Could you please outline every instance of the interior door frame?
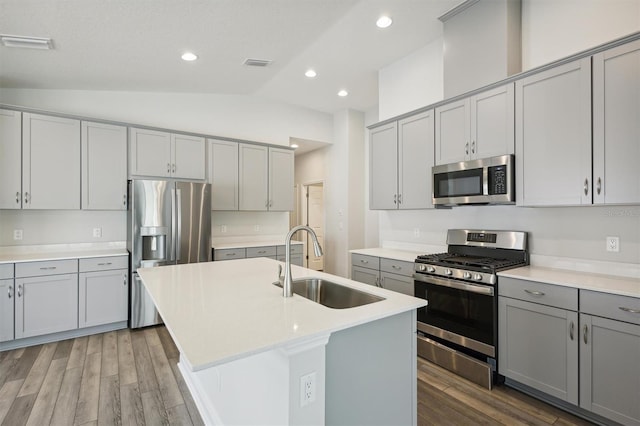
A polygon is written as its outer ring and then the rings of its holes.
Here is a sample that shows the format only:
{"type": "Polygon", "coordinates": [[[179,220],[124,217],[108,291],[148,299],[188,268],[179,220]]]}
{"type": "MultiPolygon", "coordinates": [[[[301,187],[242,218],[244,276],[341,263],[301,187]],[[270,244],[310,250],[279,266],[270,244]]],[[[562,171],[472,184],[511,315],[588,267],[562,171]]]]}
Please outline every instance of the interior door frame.
{"type": "MultiPolygon", "coordinates": [[[[323,218],[322,225],[324,233],[324,241],[326,242],[327,237],[326,216],[326,210],[324,201],[326,198],[326,190],[325,179],[320,180],[306,181],[300,184],[300,214],[298,218],[299,224],[306,225],[308,226],[308,190],[309,186],[315,186],[322,185],[323,203],[323,218]]],[[[303,260],[304,264],[304,267],[308,267],[308,259],[311,248],[309,243],[311,238],[307,232],[304,240],[305,244],[305,255],[303,260]]],[[[322,248],[324,253],[323,256],[326,256],[326,244],[324,244],[322,248]]],[[[298,234],[297,238],[304,237],[298,234]]]]}

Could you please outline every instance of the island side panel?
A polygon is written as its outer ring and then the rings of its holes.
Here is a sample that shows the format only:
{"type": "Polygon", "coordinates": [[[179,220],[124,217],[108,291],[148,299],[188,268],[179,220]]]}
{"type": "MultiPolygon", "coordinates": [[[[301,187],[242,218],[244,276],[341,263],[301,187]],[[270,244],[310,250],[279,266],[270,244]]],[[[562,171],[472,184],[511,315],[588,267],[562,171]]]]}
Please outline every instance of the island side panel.
{"type": "Polygon", "coordinates": [[[404,313],[333,333],[326,348],[326,409],[325,418],[326,424],[337,425],[365,424],[370,425],[411,425],[417,423],[416,311],[410,311],[404,313]]]}

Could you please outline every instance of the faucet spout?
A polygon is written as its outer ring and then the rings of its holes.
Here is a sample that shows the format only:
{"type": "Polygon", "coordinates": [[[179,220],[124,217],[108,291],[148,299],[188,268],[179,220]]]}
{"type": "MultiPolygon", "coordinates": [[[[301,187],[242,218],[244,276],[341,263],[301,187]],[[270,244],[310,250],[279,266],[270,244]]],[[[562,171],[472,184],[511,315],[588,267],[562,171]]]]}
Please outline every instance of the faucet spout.
{"type": "Polygon", "coordinates": [[[306,231],[311,235],[315,254],[317,256],[323,256],[323,251],[318,241],[316,233],[308,226],[304,225],[300,225],[292,228],[287,235],[285,239],[285,266],[283,288],[283,297],[293,297],[291,267],[291,242],[293,235],[297,232],[302,230],[306,231]]]}

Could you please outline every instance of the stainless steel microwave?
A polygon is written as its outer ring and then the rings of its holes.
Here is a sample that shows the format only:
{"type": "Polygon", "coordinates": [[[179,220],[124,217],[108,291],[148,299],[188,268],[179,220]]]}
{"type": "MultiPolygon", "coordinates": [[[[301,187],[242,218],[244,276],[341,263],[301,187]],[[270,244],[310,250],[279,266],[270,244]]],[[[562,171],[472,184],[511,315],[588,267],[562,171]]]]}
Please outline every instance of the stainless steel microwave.
{"type": "Polygon", "coordinates": [[[443,206],[475,204],[515,204],[515,187],[514,158],[513,154],[494,157],[435,166],[433,168],[433,204],[443,206]]]}

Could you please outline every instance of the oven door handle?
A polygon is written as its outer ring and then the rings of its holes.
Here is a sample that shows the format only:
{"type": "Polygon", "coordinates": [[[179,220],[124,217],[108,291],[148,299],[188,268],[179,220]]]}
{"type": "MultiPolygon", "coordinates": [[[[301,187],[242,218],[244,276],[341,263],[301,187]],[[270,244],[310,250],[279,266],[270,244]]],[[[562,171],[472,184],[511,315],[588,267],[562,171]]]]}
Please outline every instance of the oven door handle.
{"type": "Polygon", "coordinates": [[[424,276],[420,274],[413,274],[413,278],[418,281],[424,282],[430,284],[446,287],[452,288],[465,291],[481,294],[493,296],[494,294],[494,287],[488,286],[481,286],[462,282],[451,279],[446,279],[430,276],[424,276]]]}

